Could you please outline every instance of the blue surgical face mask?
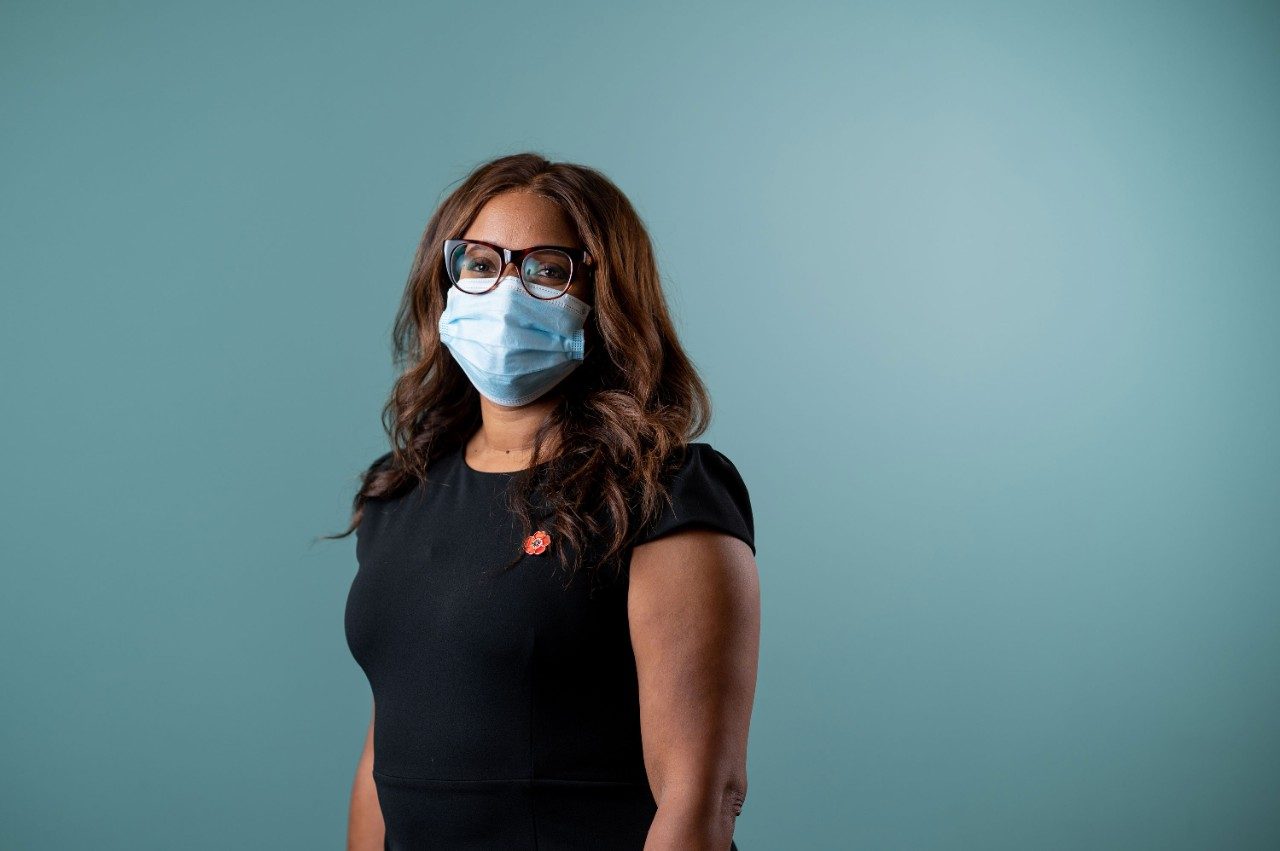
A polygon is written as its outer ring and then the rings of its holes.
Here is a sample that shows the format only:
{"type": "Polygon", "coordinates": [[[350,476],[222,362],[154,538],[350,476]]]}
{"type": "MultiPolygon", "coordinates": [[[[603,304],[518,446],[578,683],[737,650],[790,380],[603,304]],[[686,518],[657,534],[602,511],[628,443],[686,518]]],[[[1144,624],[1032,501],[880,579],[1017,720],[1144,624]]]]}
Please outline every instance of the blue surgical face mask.
{"type": "MultiPolygon", "coordinates": [[[[438,324],[439,337],[480,394],[503,406],[517,406],[529,403],[546,393],[582,363],[585,321],[593,306],[567,293],[557,298],[540,299],[530,295],[517,275],[502,278],[495,288],[482,294],[469,294],[452,285],[447,292],[446,305],[438,324]]],[[[559,290],[532,284],[533,290],[551,296],[559,290]]]]}

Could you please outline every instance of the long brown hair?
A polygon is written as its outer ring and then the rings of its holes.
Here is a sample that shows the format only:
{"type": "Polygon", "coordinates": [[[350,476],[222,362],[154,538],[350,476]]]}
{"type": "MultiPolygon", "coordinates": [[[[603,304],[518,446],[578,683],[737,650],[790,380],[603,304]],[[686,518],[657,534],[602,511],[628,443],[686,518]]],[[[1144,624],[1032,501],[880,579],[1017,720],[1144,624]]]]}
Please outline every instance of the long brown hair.
{"type": "MultiPolygon", "coordinates": [[[[569,581],[591,554],[597,568],[613,563],[617,569],[635,533],[659,515],[663,500],[670,499],[663,477],[678,464],[682,451],[708,427],[712,410],[706,388],[679,342],[670,317],[649,235],[636,210],[618,187],[600,171],[578,164],[553,162],[534,152],[498,157],[475,168],[437,207],[424,229],[392,331],[395,364],[401,372],[382,411],[382,422],[393,449],[365,469],[348,530],[328,538],[346,537],[358,527],[366,501],[394,496],[427,479],[427,469],[435,459],[460,448],[481,424],[479,394],[439,340],[437,326],[450,284],[444,269],[442,241],[461,236],[486,202],[508,190],[534,191],[558,203],[596,261],[593,310],[588,314],[583,363],[552,390],[559,400],[535,433],[531,466],[513,475],[508,497],[522,529],[545,528],[574,554],[569,581]],[[548,439],[559,435],[559,454],[546,464],[541,457],[548,439]],[[536,500],[553,516],[535,527],[531,522],[536,500]]],[[[508,569],[520,560],[524,549],[516,545],[508,569]]]]}

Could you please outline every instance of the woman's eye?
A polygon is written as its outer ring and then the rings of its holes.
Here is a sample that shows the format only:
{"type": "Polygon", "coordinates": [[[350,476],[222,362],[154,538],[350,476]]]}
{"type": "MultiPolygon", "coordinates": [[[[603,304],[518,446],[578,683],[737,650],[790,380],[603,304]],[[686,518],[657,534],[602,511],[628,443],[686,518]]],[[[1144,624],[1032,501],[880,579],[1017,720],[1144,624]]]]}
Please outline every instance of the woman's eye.
{"type": "Polygon", "coordinates": [[[544,278],[560,278],[564,277],[564,270],[553,266],[543,266],[538,270],[537,275],[544,278]]]}

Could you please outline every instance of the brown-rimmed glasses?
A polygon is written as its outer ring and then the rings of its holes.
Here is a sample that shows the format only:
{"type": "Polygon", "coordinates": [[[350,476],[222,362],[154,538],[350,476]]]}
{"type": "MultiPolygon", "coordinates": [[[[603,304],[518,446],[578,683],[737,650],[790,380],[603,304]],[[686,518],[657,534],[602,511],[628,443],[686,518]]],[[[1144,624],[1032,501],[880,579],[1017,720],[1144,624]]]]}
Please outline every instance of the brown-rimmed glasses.
{"type": "Polygon", "coordinates": [[[481,240],[459,238],[444,240],[444,261],[451,284],[470,294],[486,293],[496,287],[507,264],[514,263],[520,272],[520,277],[526,291],[533,297],[546,300],[561,297],[577,277],[584,276],[590,280],[594,260],[584,248],[547,245],[534,246],[522,249],[511,249],[481,240]]]}

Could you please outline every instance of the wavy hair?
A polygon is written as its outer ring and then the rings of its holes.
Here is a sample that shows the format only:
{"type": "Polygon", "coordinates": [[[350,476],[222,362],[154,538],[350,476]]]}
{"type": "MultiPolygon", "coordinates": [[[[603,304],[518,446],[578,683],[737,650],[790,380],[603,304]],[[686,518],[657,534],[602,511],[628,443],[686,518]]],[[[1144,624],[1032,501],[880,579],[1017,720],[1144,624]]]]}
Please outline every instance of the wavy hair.
{"type": "MultiPolygon", "coordinates": [[[[437,327],[451,285],[444,268],[442,241],[461,236],[487,201],[509,190],[532,191],[556,202],[596,261],[593,309],[587,318],[583,363],[550,391],[558,400],[535,432],[530,467],[513,474],[507,498],[523,529],[550,528],[575,556],[568,569],[570,582],[592,554],[597,569],[611,564],[618,570],[635,534],[658,517],[669,495],[664,476],[678,465],[683,449],[708,428],[712,408],[707,390],[677,338],[664,294],[651,241],[641,218],[621,190],[600,171],[582,165],[551,161],[534,152],[500,156],[477,167],[440,203],[426,225],[411,268],[392,332],[395,365],[400,372],[380,418],[393,448],[363,471],[348,529],[329,538],[343,538],[357,529],[367,500],[391,497],[428,481],[427,470],[437,458],[461,448],[481,424],[480,396],[439,339],[437,327]],[[554,437],[560,452],[547,463],[541,456],[554,437]],[[550,513],[547,523],[531,524],[536,507],[550,513]]],[[[523,547],[517,544],[507,570],[524,557],[523,547]]]]}

